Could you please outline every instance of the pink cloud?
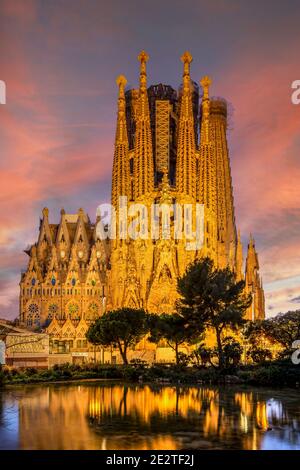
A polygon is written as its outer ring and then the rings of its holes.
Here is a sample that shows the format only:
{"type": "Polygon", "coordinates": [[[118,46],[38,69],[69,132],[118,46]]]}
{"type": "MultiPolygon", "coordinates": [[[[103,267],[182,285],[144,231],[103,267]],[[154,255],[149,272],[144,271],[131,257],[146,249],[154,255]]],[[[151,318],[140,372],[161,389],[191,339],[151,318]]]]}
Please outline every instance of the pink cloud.
{"type": "MultiPolygon", "coordinates": [[[[113,8],[108,5],[101,13],[101,25],[90,17],[99,15],[99,7],[95,6],[87,15],[81,15],[81,8],[70,9],[67,19],[58,8],[49,8],[48,26],[38,21],[39,4],[32,0],[1,0],[0,13],[7,24],[14,21],[14,30],[19,34],[9,34],[9,42],[1,29],[0,44],[6,48],[1,55],[1,78],[7,82],[8,94],[8,106],[1,108],[1,148],[0,239],[2,243],[1,266],[12,269],[23,264],[23,255],[19,256],[21,242],[25,245],[34,239],[37,223],[35,206],[56,196],[61,200],[97,182],[110,178],[112,160],[114,117],[99,109],[99,124],[94,116],[87,120],[86,115],[82,121],[70,111],[69,119],[65,119],[56,97],[81,95],[92,100],[94,96],[111,93],[108,83],[110,79],[105,60],[110,53],[111,41],[116,37],[133,39],[134,34],[124,22],[114,22],[113,8]],[[69,69],[57,60],[62,41],[67,48],[78,48],[81,54],[97,49],[103,63],[104,76],[92,78],[92,89],[81,88],[72,75],[72,62],[69,69]],[[31,35],[42,38],[42,47],[27,44],[31,35]],[[89,128],[99,126],[99,133],[89,134],[89,128]],[[8,243],[11,249],[5,249],[8,243]]],[[[237,221],[243,235],[253,232],[257,237],[261,268],[265,283],[299,276],[300,267],[300,245],[298,238],[300,223],[300,163],[298,157],[300,149],[300,107],[292,106],[290,98],[290,83],[299,77],[299,59],[291,47],[286,55],[279,51],[276,59],[264,57],[256,44],[244,42],[244,53],[235,56],[214,80],[213,91],[227,98],[234,106],[234,129],[230,134],[230,147],[237,221]]],[[[228,11],[227,18],[241,6],[233,1],[229,11],[226,0],[219,0],[207,5],[208,11],[218,15],[228,11]]],[[[268,296],[267,302],[273,307],[272,312],[283,307],[284,295],[290,295],[283,288],[268,296]]],[[[1,302],[13,302],[12,286],[4,295],[1,302]]],[[[120,58],[115,51],[117,63],[120,58]]],[[[17,275],[13,282],[18,283],[17,275]]]]}

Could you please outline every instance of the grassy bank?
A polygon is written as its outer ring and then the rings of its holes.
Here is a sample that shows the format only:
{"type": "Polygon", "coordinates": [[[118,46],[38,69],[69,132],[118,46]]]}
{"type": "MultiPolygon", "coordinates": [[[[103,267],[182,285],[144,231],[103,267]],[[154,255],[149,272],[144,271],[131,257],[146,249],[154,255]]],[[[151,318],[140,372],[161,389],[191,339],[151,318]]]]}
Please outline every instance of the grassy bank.
{"type": "Polygon", "coordinates": [[[48,370],[39,370],[32,368],[28,368],[23,370],[17,369],[2,368],[0,371],[0,385],[12,384],[53,382],[78,380],[85,379],[117,379],[132,382],[156,382],[176,384],[180,383],[185,384],[210,384],[239,383],[248,385],[281,387],[285,386],[296,387],[300,386],[300,366],[293,365],[288,361],[277,361],[256,365],[242,366],[225,371],[221,371],[215,368],[193,367],[157,365],[150,367],[140,364],[124,366],[118,366],[97,364],[82,366],[66,364],[59,366],[55,366],[48,370]]]}

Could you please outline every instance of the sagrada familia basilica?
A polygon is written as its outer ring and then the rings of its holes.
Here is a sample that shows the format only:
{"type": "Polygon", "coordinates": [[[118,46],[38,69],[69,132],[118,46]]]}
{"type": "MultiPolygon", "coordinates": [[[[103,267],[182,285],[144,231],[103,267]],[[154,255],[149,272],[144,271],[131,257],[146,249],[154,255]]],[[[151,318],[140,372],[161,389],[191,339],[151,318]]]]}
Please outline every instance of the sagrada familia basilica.
{"type": "Polygon", "coordinates": [[[118,77],[118,107],[112,179],[112,204],[118,214],[120,196],[127,198],[127,208],[134,204],[148,208],[151,214],[151,204],[160,204],[170,208],[171,223],[175,223],[172,211],[176,204],[195,206],[199,204],[204,208],[203,245],[193,250],[186,250],[186,238],[162,237],[162,228],[159,237],[130,239],[118,236],[114,239],[102,239],[96,229],[101,217],[92,222],[82,208],[75,214],[68,214],[62,209],[59,224],[50,223],[48,209],[44,209],[40,223],[38,241],[25,251],[29,257],[28,269],[21,275],[20,290],[20,323],[28,328],[46,330],[52,339],[52,351],[84,350],[88,347],[85,336],[89,324],[105,311],[125,306],[145,308],[149,312],[172,313],[177,296],[176,281],[185,271],[189,263],[198,258],[209,256],[217,267],[229,267],[235,272],[237,279],[245,279],[247,292],[251,292],[253,301],[247,312],[247,318],[251,320],[264,318],[264,295],[254,240],[251,235],[244,269],[241,239],[236,227],[230,165],[226,134],[227,128],[227,101],[209,96],[210,78],[205,75],[200,82],[202,93],[190,76],[191,53],[185,52],[181,58],[183,65],[183,79],[178,91],[167,85],[162,84],[147,86],[146,66],[149,56],[143,51],[139,56],[140,67],[139,88],[126,90],[125,76],[118,77]]]}

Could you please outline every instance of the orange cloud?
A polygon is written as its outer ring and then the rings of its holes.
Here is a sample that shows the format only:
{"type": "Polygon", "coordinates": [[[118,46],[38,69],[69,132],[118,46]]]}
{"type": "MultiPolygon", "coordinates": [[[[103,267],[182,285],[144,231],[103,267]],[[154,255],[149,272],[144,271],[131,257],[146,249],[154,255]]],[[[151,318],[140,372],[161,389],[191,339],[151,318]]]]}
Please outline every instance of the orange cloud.
{"type": "MultiPolygon", "coordinates": [[[[292,277],[300,273],[300,242],[299,238],[300,220],[300,162],[298,157],[300,149],[300,108],[291,104],[291,82],[298,77],[298,56],[291,51],[286,58],[274,61],[260,57],[259,53],[238,58],[235,64],[231,64],[214,87],[234,105],[233,123],[234,129],[229,133],[235,202],[237,213],[237,221],[244,236],[252,232],[257,236],[257,247],[260,254],[261,270],[266,283],[276,279],[292,277]]],[[[282,298],[276,306],[277,298],[272,297],[272,308],[277,311],[282,305],[282,298]]]]}
{"type": "MultiPolygon", "coordinates": [[[[1,265],[10,276],[11,286],[18,284],[17,266],[23,265],[23,256],[17,257],[23,247],[34,240],[40,206],[54,199],[63,201],[89,189],[92,185],[99,184],[99,193],[93,195],[93,204],[97,201],[102,183],[110,179],[112,161],[115,112],[111,84],[111,75],[117,75],[120,66],[127,66],[120,52],[120,44],[129,51],[135,51],[137,46],[146,36],[133,28],[134,16],[127,21],[117,21],[121,10],[115,11],[111,5],[100,8],[96,3],[86,11],[84,2],[76,2],[77,7],[68,11],[68,15],[47,3],[47,20],[39,21],[43,3],[32,0],[1,0],[0,13],[2,20],[0,33],[1,77],[7,84],[7,106],[1,107],[0,214],[1,265]],[[98,109],[95,105],[96,99],[107,95],[111,105],[102,100],[98,109]],[[95,74],[94,58],[101,63],[101,74],[95,74]],[[80,69],[83,81],[75,78],[80,69]],[[89,56],[96,49],[98,54],[89,56]]],[[[215,54],[219,63],[212,89],[232,102],[234,109],[233,119],[234,130],[229,132],[229,142],[237,219],[244,240],[251,230],[255,235],[265,284],[270,287],[266,301],[273,313],[290,304],[287,288],[273,283],[286,279],[292,280],[299,275],[300,257],[299,231],[300,227],[300,164],[298,156],[300,149],[300,107],[292,106],[290,98],[292,81],[299,78],[299,63],[294,37],[287,34],[275,43],[276,54],[266,55],[259,43],[261,35],[254,39],[250,23],[245,22],[245,34],[237,30],[239,46],[233,45],[230,60],[226,63],[219,43],[230,26],[230,17],[243,15],[243,7],[236,1],[229,8],[226,0],[219,0],[200,7],[199,15],[207,12],[217,32],[210,45],[203,45],[204,58],[215,54]]],[[[192,33],[192,25],[196,23],[199,5],[191,9],[195,15],[187,31],[183,29],[181,18],[178,24],[186,41],[201,34],[201,27],[192,33]]],[[[4,291],[1,303],[13,302],[13,287],[4,291]]],[[[165,55],[178,46],[167,42],[168,38],[164,36],[163,49],[165,55]]],[[[160,23],[155,34],[160,42],[159,31],[166,32],[160,23]]],[[[155,39],[152,35],[147,44],[154,45],[155,39]]],[[[282,24],[280,17],[275,24],[282,24]]],[[[230,46],[224,44],[224,52],[230,46]]]]}

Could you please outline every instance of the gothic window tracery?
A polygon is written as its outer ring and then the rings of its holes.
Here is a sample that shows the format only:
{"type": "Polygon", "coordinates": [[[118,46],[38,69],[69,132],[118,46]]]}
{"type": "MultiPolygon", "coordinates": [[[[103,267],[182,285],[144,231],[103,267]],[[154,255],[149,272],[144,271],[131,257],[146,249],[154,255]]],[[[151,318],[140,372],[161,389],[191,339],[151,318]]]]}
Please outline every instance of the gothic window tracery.
{"type": "Polygon", "coordinates": [[[49,320],[54,318],[58,313],[59,312],[59,308],[57,304],[53,303],[50,303],[48,307],[48,318],[49,320]]]}
{"type": "Polygon", "coordinates": [[[30,305],[29,303],[28,309],[29,313],[33,315],[39,313],[39,308],[37,304],[35,303],[31,303],[30,305]]]}
{"type": "Polygon", "coordinates": [[[91,302],[88,306],[86,317],[86,319],[91,320],[97,319],[99,310],[99,305],[95,302],[91,302]]]}
{"type": "Polygon", "coordinates": [[[70,319],[79,319],[80,315],[79,316],[79,311],[80,311],[78,303],[72,301],[68,304],[67,311],[68,314],[70,319]]]}

